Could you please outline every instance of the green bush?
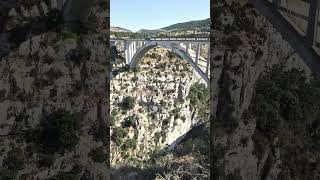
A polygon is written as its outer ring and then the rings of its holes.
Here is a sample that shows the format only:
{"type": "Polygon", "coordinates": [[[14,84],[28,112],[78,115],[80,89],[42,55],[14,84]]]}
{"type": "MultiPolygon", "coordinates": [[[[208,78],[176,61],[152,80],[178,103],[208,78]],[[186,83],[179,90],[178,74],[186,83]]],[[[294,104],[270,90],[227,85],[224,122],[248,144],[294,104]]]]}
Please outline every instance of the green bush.
{"type": "Polygon", "coordinates": [[[63,152],[67,150],[71,150],[78,144],[79,140],[79,136],[81,117],[79,113],[75,113],[73,114],[64,110],[60,109],[60,110],[54,112],[45,118],[41,122],[41,127],[39,141],[42,145],[44,151],[49,152],[63,152]]]}
{"type": "Polygon", "coordinates": [[[250,115],[244,115],[249,118],[252,116],[256,119],[256,129],[253,137],[254,145],[254,154],[261,159],[267,146],[273,148],[274,141],[277,137],[279,144],[277,148],[280,149],[282,165],[280,176],[283,179],[318,179],[313,175],[317,173],[315,168],[305,168],[314,166],[314,161],[312,157],[319,157],[319,151],[317,150],[320,145],[319,136],[318,130],[320,127],[319,119],[320,115],[320,102],[316,100],[320,98],[320,80],[312,77],[309,83],[306,79],[306,74],[302,71],[297,69],[285,70],[284,66],[275,65],[259,78],[256,84],[255,94],[249,107],[249,111],[250,115]]]}
{"type": "Polygon", "coordinates": [[[103,147],[98,147],[100,148],[93,149],[90,151],[88,155],[89,155],[94,162],[97,162],[102,163],[108,161],[108,154],[107,154],[103,151],[103,147]]]}
{"type": "Polygon", "coordinates": [[[130,116],[126,118],[125,119],[122,125],[123,128],[134,127],[135,129],[136,123],[136,116],[134,115],[132,116],[130,116]]]}
{"type": "Polygon", "coordinates": [[[169,59],[173,59],[177,57],[177,54],[176,53],[172,51],[169,51],[168,50],[167,55],[169,59]]]}
{"type": "Polygon", "coordinates": [[[114,126],[116,121],[116,116],[118,115],[118,111],[115,109],[114,108],[111,112],[110,117],[110,126],[114,126]]]}
{"type": "Polygon", "coordinates": [[[135,99],[133,97],[129,96],[125,97],[124,97],[122,101],[119,105],[123,110],[130,110],[134,108],[135,104],[135,99]]]}
{"type": "Polygon", "coordinates": [[[24,168],[25,158],[23,150],[19,148],[13,148],[8,152],[7,156],[3,161],[3,167],[10,170],[22,170],[24,168]]]}
{"type": "Polygon", "coordinates": [[[196,83],[191,86],[188,97],[190,99],[190,103],[194,106],[196,106],[202,104],[202,103],[207,101],[209,97],[209,92],[207,88],[204,84],[198,83],[196,83]]]}
{"type": "Polygon", "coordinates": [[[0,168],[0,179],[3,180],[15,180],[18,172],[14,170],[10,169],[2,168],[0,168]]]}
{"type": "Polygon", "coordinates": [[[54,163],[55,157],[54,159],[54,154],[38,154],[38,159],[39,157],[38,163],[38,167],[44,167],[48,168],[51,167],[54,163]]]}
{"type": "Polygon", "coordinates": [[[224,45],[231,47],[233,50],[237,50],[242,44],[242,40],[241,39],[238,35],[231,35],[224,39],[224,45]]]}
{"type": "Polygon", "coordinates": [[[208,118],[207,111],[208,113],[209,103],[209,91],[207,87],[203,84],[199,83],[196,83],[191,86],[188,97],[190,99],[190,103],[194,108],[198,109],[198,114],[201,119],[206,119],[208,118]]]}
{"type": "Polygon", "coordinates": [[[59,172],[58,174],[51,178],[49,179],[52,180],[50,179],[55,180],[55,179],[62,180],[74,180],[79,179],[77,175],[71,172],[59,172]]]}
{"type": "Polygon", "coordinates": [[[132,149],[136,148],[137,142],[137,140],[135,139],[129,139],[125,141],[123,145],[123,149],[125,150],[128,149],[132,149]]]}
{"type": "Polygon", "coordinates": [[[79,39],[79,35],[75,33],[67,31],[63,31],[61,34],[63,40],[69,39],[73,39],[78,40],[79,39]]]}
{"type": "Polygon", "coordinates": [[[18,173],[18,171],[24,169],[25,165],[25,156],[23,150],[17,147],[12,149],[8,152],[6,157],[3,159],[2,166],[0,169],[0,179],[7,180],[15,180],[18,173]]]}
{"type": "Polygon", "coordinates": [[[122,128],[116,127],[113,131],[113,133],[111,137],[111,140],[117,144],[119,147],[122,144],[123,140],[128,133],[128,131],[127,130],[122,128]]]}
{"type": "Polygon", "coordinates": [[[51,68],[50,70],[45,73],[45,74],[47,77],[50,84],[51,86],[54,82],[54,81],[58,79],[62,76],[63,76],[62,72],[58,69],[51,68]]]}

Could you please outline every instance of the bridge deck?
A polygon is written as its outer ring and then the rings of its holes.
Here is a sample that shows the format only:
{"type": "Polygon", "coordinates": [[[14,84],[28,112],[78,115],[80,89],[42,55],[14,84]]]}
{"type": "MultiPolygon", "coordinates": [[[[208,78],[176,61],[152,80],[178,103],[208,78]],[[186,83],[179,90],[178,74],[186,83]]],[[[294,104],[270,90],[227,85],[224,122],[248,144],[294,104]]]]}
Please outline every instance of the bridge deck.
{"type": "Polygon", "coordinates": [[[266,17],[266,18],[277,30],[277,31],[281,33],[283,37],[291,46],[301,57],[309,68],[314,72],[316,73],[316,72],[320,73],[320,57],[319,55],[313,47],[308,43],[306,38],[299,33],[289,21],[278,11],[273,8],[272,3],[269,2],[264,0],[249,0],[249,1],[262,15],[266,17]]]}
{"type": "Polygon", "coordinates": [[[111,38],[110,40],[111,42],[118,41],[128,41],[145,42],[164,42],[181,43],[198,43],[209,44],[210,42],[210,38],[156,38],[144,39],[140,39],[122,38],[111,38]]]}

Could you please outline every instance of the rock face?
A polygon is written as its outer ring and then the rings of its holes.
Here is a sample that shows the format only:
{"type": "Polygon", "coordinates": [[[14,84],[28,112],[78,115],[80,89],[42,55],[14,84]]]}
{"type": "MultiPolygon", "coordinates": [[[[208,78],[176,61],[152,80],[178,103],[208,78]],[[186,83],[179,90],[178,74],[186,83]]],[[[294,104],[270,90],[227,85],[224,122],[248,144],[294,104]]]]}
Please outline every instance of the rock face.
{"type": "Polygon", "coordinates": [[[201,122],[197,115],[196,109],[191,106],[190,101],[188,97],[190,88],[194,83],[203,81],[192,68],[191,66],[181,59],[160,58],[153,58],[152,54],[161,54],[166,55],[169,51],[161,48],[153,48],[145,57],[138,72],[128,72],[122,73],[115,77],[111,82],[111,115],[113,119],[111,130],[112,137],[111,146],[111,159],[112,165],[118,165],[127,161],[129,157],[141,160],[147,160],[154,152],[165,148],[174,143],[179,138],[190,130],[194,126],[201,122]],[[120,143],[118,140],[119,128],[126,133],[120,143]],[[123,105],[132,97],[132,106],[129,108],[123,105]]]}
{"type": "Polygon", "coordinates": [[[269,154],[274,152],[267,148],[259,158],[253,153],[255,144],[253,140],[253,135],[256,129],[256,120],[246,122],[243,117],[251,102],[257,78],[269,67],[275,64],[282,64],[288,69],[295,68],[304,69],[309,76],[310,71],[289,45],[274,28],[249,5],[240,3],[233,1],[229,1],[221,4],[214,4],[211,11],[215,12],[213,22],[212,37],[215,43],[211,56],[215,60],[211,62],[211,111],[211,119],[214,123],[212,138],[214,143],[213,144],[211,164],[213,168],[212,175],[218,179],[230,179],[234,178],[250,180],[262,179],[262,175],[265,179],[276,179],[281,170],[280,165],[281,165],[280,154],[276,154],[276,159],[273,164],[269,164],[266,160],[269,154]],[[264,170],[268,165],[269,171],[265,172],[264,170]]]}
{"type": "MultiPolygon", "coordinates": [[[[108,9],[100,2],[96,2],[89,18],[94,18],[99,31],[88,30],[89,33],[75,34],[71,32],[49,31],[32,37],[21,43],[17,49],[13,49],[9,54],[1,59],[0,64],[0,136],[1,151],[0,160],[1,164],[0,171],[0,179],[6,177],[28,179],[64,178],[67,176],[77,179],[81,177],[94,178],[107,178],[108,172],[108,165],[107,158],[103,157],[107,154],[108,135],[106,127],[106,115],[108,93],[107,89],[108,69],[110,65],[107,61],[109,55],[107,46],[109,41],[108,28],[108,9]],[[64,144],[61,151],[50,153],[45,144],[49,144],[40,135],[47,131],[44,125],[52,116],[54,122],[62,119],[64,123],[69,121],[77,124],[67,125],[63,128],[58,129],[58,142],[64,144]],[[7,159],[15,152],[22,152],[19,157],[24,166],[20,168],[12,168],[7,159]],[[72,144],[72,148],[64,149],[64,145],[72,144]],[[93,155],[98,154],[102,155],[102,159],[98,159],[93,155]],[[72,116],[76,114],[81,114],[81,116],[72,116]],[[66,137],[60,137],[65,133],[66,137]],[[69,129],[71,133],[67,136],[69,129]]],[[[55,10],[56,0],[50,1],[37,1],[20,3],[9,11],[9,17],[6,27],[8,31],[27,21],[32,21],[38,17],[43,17],[55,10]]]]}

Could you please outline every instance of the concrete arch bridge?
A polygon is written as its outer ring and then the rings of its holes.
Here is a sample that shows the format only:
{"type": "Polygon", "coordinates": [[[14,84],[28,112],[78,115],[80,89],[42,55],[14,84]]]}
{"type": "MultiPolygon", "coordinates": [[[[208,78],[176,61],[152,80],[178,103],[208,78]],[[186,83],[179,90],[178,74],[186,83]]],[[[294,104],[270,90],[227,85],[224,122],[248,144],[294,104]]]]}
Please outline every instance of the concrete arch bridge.
{"type": "Polygon", "coordinates": [[[130,69],[136,68],[148,51],[158,46],[168,49],[180,56],[185,61],[192,66],[192,67],[201,77],[207,84],[209,83],[210,63],[210,38],[152,38],[150,39],[110,39],[111,45],[118,45],[121,51],[123,51],[126,62],[130,67],[130,69]],[[205,45],[209,45],[208,53],[207,57],[203,57],[200,55],[201,49],[205,45]],[[196,46],[195,50],[192,49],[192,46],[196,46]]]}
{"type": "Polygon", "coordinates": [[[307,0],[309,1],[301,0],[249,0],[248,2],[253,5],[254,8],[258,10],[260,14],[264,16],[282,36],[291,46],[304,61],[307,66],[315,73],[319,74],[320,72],[320,17],[319,11],[320,7],[320,0],[307,0]]]}

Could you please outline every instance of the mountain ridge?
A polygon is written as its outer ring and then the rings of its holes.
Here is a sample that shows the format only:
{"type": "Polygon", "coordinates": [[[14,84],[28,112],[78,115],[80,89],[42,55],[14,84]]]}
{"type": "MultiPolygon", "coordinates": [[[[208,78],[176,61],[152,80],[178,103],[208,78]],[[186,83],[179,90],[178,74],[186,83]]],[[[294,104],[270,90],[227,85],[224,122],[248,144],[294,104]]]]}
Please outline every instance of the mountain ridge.
{"type": "MultiPolygon", "coordinates": [[[[180,23],[176,23],[162,28],[156,29],[141,29],[135,33],[157,34],[158,33],[171,31],[178,30],[190,30],[207,28],[210,29],[210,18],[205,18],[207,19],[189,21],[180,23]]],[[[111,25],[111,32],[121,32],[119,31],[115,31],[112,29],[117,29],[115,28],[127,30],[127,32],[134,32],[127,29],[120,27],[112,27],[111,25]]]]}

